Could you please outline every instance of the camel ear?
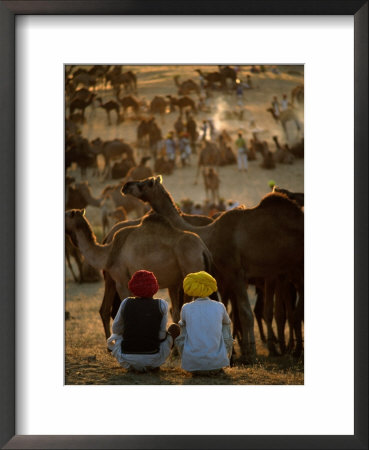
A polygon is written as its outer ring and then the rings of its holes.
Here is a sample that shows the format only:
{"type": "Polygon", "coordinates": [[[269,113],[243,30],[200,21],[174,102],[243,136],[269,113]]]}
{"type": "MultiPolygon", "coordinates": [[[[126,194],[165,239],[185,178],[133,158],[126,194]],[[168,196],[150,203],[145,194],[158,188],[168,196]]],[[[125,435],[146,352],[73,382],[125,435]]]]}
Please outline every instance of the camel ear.
{"type": "Polygon", "coordinates": [[[158,175],[155,179],[155,181],[161,184],[162,184],[162,175],[158,175]]]}

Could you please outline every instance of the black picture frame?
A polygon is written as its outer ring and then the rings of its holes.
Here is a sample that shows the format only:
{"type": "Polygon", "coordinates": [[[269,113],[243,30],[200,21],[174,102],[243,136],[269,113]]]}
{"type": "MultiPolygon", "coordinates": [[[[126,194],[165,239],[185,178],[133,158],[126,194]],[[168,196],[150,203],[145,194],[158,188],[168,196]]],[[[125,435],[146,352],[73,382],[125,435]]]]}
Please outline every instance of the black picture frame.
{"type": "MultiPolygon", "coordinates": [[[[93,449],[97,448],[124,449],[221,449],[290,449],[368,449],[368,129],[368,2],[364,0],[253,0],[246,1],[192,0],[181,1],[157,0],[151,2],[144,0],[130,0],[16,1],[0,1],[0,200],[0,294],[0,445],[7,449],[60,449],[93,449]],[[16,223],[15,210],[15,17],[20,14],[91,15],[117,14],[200,15],[350,15],[354,17],[355,100],[354,161],[355,168],[354,259],[355,356],[354,393],[355,408],[354,421],[354,435],[346,436],[168,436],[20,436],[15,435],[15,294],[16,289],[15,268],[15,227],[16,223]]],[[[337,364],[344,364],[344,357],[337,364]]]]}

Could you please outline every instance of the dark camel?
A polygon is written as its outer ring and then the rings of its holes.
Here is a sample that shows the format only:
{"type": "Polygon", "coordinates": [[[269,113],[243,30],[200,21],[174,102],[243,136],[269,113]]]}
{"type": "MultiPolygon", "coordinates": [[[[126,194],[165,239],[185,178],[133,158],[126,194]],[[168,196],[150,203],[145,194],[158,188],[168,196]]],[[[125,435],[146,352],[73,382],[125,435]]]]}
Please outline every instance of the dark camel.
{"type": "Polygon", "coordinates": [[[178,98],[174,97],[170,95],[165,96],[168,98],[170,103],[171,111],[174,111],[176,106],[179,108],[179,111],[182,116],[183,110],[185,108],[190,108],[195,114],[197,111],[195,103],[190,97],[186,96],[178,98]]]}
{"type": "Polygon", "coordinates": [[[113,100],[109,100],[108,102],[103,103],[101,98],[99,97],[96,99],[99,103],[99,107],[105,110],[107,117],[108,121],[108,125],[111,125],[111,119],[110,115],[111,111],[115,111],[117,115],[117,125],[119,122],[119,110],[120,108],[118,103],[113,100]]]}
{"type": "Polygon", "coordinates": [[[198,84],[191,79],[189,79],[180,83],[179,80],[180,77],[178,75],[173,77],[176,85],[178,89],[178,95],[187,95],[192,93],[190,92],[194,92],[199,95],[200,95],[200,88],[198,84]]]}
{"type": "Polygon", "coordinates": [[[71,101],[69,109],[70,109],[70,114],[74,114],[75,110],[80,110],[82,114],[83,118],[85,118],[85,111],[87,107],[91,105],[93,101],[96,96],[93,92],[87,100],[83,100],[78,98],[72,101],[71,101]]]}
{"type": "MultiPolygon", "coordinates": [[[[249,209],[228,211],[222,214],[212,223],[203,227],[189,226],[180,215],[171,197],[162,184],[160,176],[141,181],[127,183],[123,188],[124,194],[130,194],[150,203],[154,211],[165,216],[175,227],[195,232],[200,236],[209,249],[213,257],[216,277],[222,298],[231,298],[233,308],[237,308],[239,314],[242,333],[241,349],[244,358],[253,359],[255,352],[255,345],[253,325],[253,315],[248,298],[246,287],[247,279],[255,278],[273,279],[280,275],[288,274],[298,285],[301,298],[303,298],[304,223],[304,215],[298,205],[282,195],[273,193],[266,195],[257,207],[249,209]]],[[[273,299],[267,291],[266,296],[266,311],[268,330],[268,344],[270,352],[274,351],[272,323],[273,313],[273,299]]],[[[300,334],[297,339],[302,351],[302,338],[300,334]]],[[[301,306],[298,310],[301,316],[301,306]]],[[[297,318],[293,324],[298,323],[297,318]]]]}

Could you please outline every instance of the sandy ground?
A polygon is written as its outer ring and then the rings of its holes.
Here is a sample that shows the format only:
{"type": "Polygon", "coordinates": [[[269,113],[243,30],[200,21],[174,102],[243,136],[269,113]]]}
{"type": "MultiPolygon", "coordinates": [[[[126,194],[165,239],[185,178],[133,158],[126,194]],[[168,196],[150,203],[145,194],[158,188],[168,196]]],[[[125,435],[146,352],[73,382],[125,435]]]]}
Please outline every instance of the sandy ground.
{"type": "MultiPolygon", "coordinates": [[[[224,375],[215,379],[194,379],[179,368],[181,363],[175,356],[167,362],[160,374],[144,375],[132,374],[121,369],[106,350],[103,328],[98,312],[103,294],[103,282],[80,284],[75,283],[67,267],[66,272],[66,309],[71,317],[66,323],[65,335],[66,353],[65,366],[66,384],[303,384],[303,363],[288,356],[281,358],[267,358],[267,350],[257,337],[258,363],[250,368],[227,368],[224,375]]],[[[242,66],[239,77],[244,81],[250,72],[255,88],[244,91],[245,121],[220,121],[224,110],[232,111],[236,108],[235,94],[214,97],[211,101],[212,113],[200,113],[194,118],[199,125],[203,119],[212,118],[218,130],[226,129],[235,140],[238,130],[242,130],[248,141],[252,137],[251,133],[255,126],[262,131],[261,136],[269,142],[273,151],[272,135],[278,134],[281,143],[286,142],[281,128],[266,110],[275,94],[280,100],[284,92],[290,97],[290,90],[303,81],[303,67],[279,66],[282,74],[274,74],[269,71],[263,74],[251,74],[249,66],[242,66]],[[286,73],[292,69],[302,75],[286,73]]],[[[250,207],[256,205],[265,194],[270,191],[268,183],[271,179],[278,185],[287,189],[300,192],[304,192],[304,160],[295,160],[293,165],[278,165],[273,171],[260,168],[261,158],[259,154],[258,160],[249,162],[249,172],[239,172],[236,165],[220,167],[218,171],[221,181],[220,194],[226,201],[233,199],[250,207]]],[[[183,81],[189,78],[199,81],[193,66],[134,66],[128,68],[138,74],[138,97],[150,100],[156,95],[178,94],[172,77],[178,73],[183,81]]],[[[122,138],[134,147],[138,155],[142,154],[136,145],[137,120],[130,113],[123,123],[116,125],[114,111],[112,117],[113,125],[108,126],[105,111],[91,107],[86,110],[87,123],[82,126],[82,134],[90,140],[99,137],[104,140],[122,138]]],[[[196,172],[197,155],[193,155],[191,166],[176,169],[172,175],[165,175],[162,181],[178,203],[184,198],[190,198],[196,203],[203,203],[206,196],[200,176],[198,185],[194,184],[196,172]]],[[[100,241],[102,237],[100,208],[88,206],[85,213],[100,241]]],[[[99,196],[105,185],[113,183],[95,177],[89,172],[87,178],[95,196],[99,196]]],[[[156,119],[164,134],[172,129],[178,113],[166,114],[163,121],[156,119]]],[[[115,98],[109,89],[98,93],[105,100],[115,98]]],[[[79,171],[73,166],[67,173],[79,180],[79,171]]],[[[289,129],[291,141],[297,137],[292,125],[289,129]]],[[[166,290],[162,290],[157,294],[169,301],[166,290]]],[[[254,290],[250,288],[251,303],[255,300],[254,290]]],[[[303,124],[303,110],[298,109],[299,118],[303,124]]],[[[204,66],[203,71],[211,71],[212,67],[204,66]]]]}

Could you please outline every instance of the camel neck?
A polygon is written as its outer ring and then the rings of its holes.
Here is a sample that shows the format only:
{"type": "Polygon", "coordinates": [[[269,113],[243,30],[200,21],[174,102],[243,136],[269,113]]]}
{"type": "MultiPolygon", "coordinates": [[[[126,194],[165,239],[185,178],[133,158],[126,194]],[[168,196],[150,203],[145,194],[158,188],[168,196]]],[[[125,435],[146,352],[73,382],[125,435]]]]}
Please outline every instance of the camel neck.
{"type": "Polygon", "coordinates": [[[155,212],[164,216],[170,221],[172,225],[179,229],[187,231],[191,231],[199,235],[206,245],[210,240],[212,232],[214,228],[212,223],[208,225],[204,226],[194,226],[187,222],[182,216],[179,211],[174,204],[172,200],[169,196],[167,197],[160,198],[160,196],[156,196],[150,200],[150,203],[155,212]]]}
{"type": "Polygon", "coordinates": [[[98,244],[95,240],[88,236],[81,230],[77,230],[76,235],[78,247],[81,252],[85,258],[88,264],[89,264],[98,270],[102,270],[106,268],[109,252],[110,245],[102,245],[98,244]]]}

